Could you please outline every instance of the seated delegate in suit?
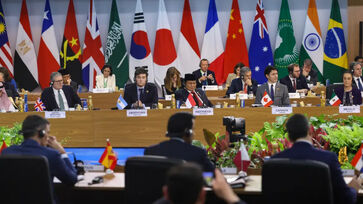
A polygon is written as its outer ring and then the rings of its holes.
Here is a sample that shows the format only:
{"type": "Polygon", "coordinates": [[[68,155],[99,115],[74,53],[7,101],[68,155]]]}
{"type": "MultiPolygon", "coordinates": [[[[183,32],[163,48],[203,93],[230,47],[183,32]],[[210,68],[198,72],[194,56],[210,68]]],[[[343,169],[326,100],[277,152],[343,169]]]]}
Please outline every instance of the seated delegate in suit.
{"type": "Polygon", "coordinates": [[[352,74],[350,71],[346,71],[343,75],[343,85],[339,86],[338,87],[334,89],[335,94],[338,96],[342,104],[346,106],[353,105],[361,105],[362,103],[362,98],[361,93],[356,87],[352,85],[352,74]]]}
{"type": "Polygon", "coordinates": [[[102,74],[96,76],[96,88],[107,88],[113,91],[115,91],[116,85],[116,81],[115,76],[112,72],[112,68],[111,65],[106,65],[108,64],[104,65],[102,69],[101,70],[102,74]]]}
{"type": "Polygon", "coordinates": [[[167,71],[164,80],[164,85],[163,94],[164,96],[167,95],[175,94],[175,92],[183,87],[180,75],[180,72],[174,67],[170,67],[167,71]]]}
{"type": "Polygon", "coordinates": [[[5,88],[2,82],[0,82],[0,111],[15,111],[15,109],[5,90],[5,88]]]}
{"type": "Polygon", "coordinates": [[[259,86],[256,93],[255,104],[261,104],[261,99],[262,99],[265,92],[269,95],[273,102],[273,105],[280,106],[290,105],[289,99],[288,90],[286,86],[285,85],[278,82],[278,72],[276,68],[272,66],[267,66],[264,72],[265,76],[268,80],[267,82],[259,86]]]}
{"type": "Polygon", "coordinates": [[[308,58],[304,60],[304,62],[303,66],[301,70],[301,74],[305,77],[307,83],[310,88],[316,85],[318,81],[318,72],[313,69],[312,68],[313,63],[311,59],[308,58]]]}
{"type": "Polygon", "coordinates": [[[204,91],[196,88],[196,80],[193,74],[185,74],[185,86],[183,89],[179,89],[175,94],[175,99],[180,101],[181,103],[182,104],[186,102],[188,98],[189,94],[192,94],[193,99],[195,102],[196,106],[201,107],[213,107],[213,105],[208,99],[204,91]]]}
{"type": "MultiPolygon", "coordinates": [[[[279,153],[273,155],[271,159],[278,158],[284,158],[302,160],[313,160],[317,161],[322,162],[328,165],[330,170],[331,176],[331,180],[333,191],[334,199],[334,203],[338,204],[342,203],[347,204],[353,204],[356,200],[357,192],[359,189],[359,182],[355,176],[351,182],[347,185],[344,180],[338,159],[336,154],[332,152],[318,149],[314,148],[312,141],[312,137],[309,133],[309,123],[307,119],[304,115],[300,114],[296,114],[289,118],[286,124],[286,129],[288,133],[289,140],[293,142],[293,146],[291,148],[279,153]]],[[[291,182],[295,182],[293,178],[291,178],[291,182]]]]}
{"type": "Polygon", "coordinates": [[[143,68],[137,68],[134,74],[134,79],[135,83],[125,85],[124,98],[125,100],[128,104],[125,109],[136,108],[152,107],[153,105],[158,103],[158,98],[157,89],[155,85],[151,83],[147,83],[148,72],[143,68]]]}
{"type": "Polygon", "coordinates": [[[201,88],[204,85],[217,85],[217,83],[215,79],[215,74],[213,71],[209,70],[208,71],[209,63],[207,59],[202,59],[199,64],[200,68],[192,73],[195,77],[197,81],[197,88],[201,88]]]}
{"type": "Polygon", "coordinates": [[[16,84],[14,80],[14,79],[11,78],[8,70],[4,67],[0,67],[0,82],[3,82],[4,87],[8,97],[11,97],[14,102],[16,97],[20,97],[16,89],[16,84]]]}
{"type": "Polygon", "coordinates": [[[281,79],[280,78],[280,83],[286,85],[289,93],[307,93],[308,89],[309,90],[305,77],[301,75],[301,71],[298,65],[296,64],[290,64],[289,66],[288,64],[288,69],[289,75],[281,79]]]}
{"type": "Polygon", "coordinates": [[[228,89],[226,93],[227,96],[230,96],[228,95],[240,92],[238,93],[243,93],[248,94],[253,93],[253,95],[256,95],[258,84],[258,83],[256,80],[252,79],[252,73],[249,67],[243,67],[240,72],[241,76],[240,77],[233,80],[230,87],[228,89]]]}
{"type": "Polygon", "coordinates": [[[226,86],[227,88],[230,87],[233,80],[240,77],[240,71],[242,67],[246,67],[245,66],[244,64],[240,62],[241,63],[236,64],[234,68],[234,72],[233,73],[229,73],[226,80],[226,86]]]}
{"type": "Polygon", "coordinates": [[[353,85],[355,85],[358,89],[358,90],[362,92],[363,90],[363,82],[362,71],[362,67],[360,62],[352,62],[349,67],[351,72],[353,75],[353,85]]]}
{"type": "Polygon", "coordinates": [[[69,108],[73,108],[77,104],[81,104],[81,102],[79,96],[73,90],[70,86],[64,85],[63,84],[63,80],[62,75],[58,72],[53,72],[50,77],[51,85],[50,87],[44,89],[41,95],[41,99],[47,111],[60,110],[69,110],[69,108]]]}
{"type": "Polygon", "coordinates": [[[57,71],[60,73],[61,73],[63,80],[63,85],[67,85],[71,87],[76,94],[78,90],[78,86],[77,82],[71,80],[71,77],[68,69],[64,69],[62,68],[57,71]]]}
{"type": "Polygon", "coordinates": [[[75,169],[69,159],[64,149],[61,144],[57,141],[55,137],[49,135],[50,130],[50,126],[49,121],[40,116],[36,115],[30,115],[25,118],[22,124],[21,132],[24,138],[23,144],[19,145],[14,145],[7,148],[2,151],[2,155],[35,155],[44,156],[47,158],[52,182],[54,177],[57,177],[62,183],[70,185],[74,185],[77,181],[77,173],[75,169]]]}
{"type": "Polygon", "coordinates": [[[192,114],[185,112],[176,113],[169,118],[167,126],[167,131],[166,136],[171,138],[170,140],[164,141],[159,144],[151,146],[146,148],[144,152],[145,155],[154,155],[163,156],[176,159],[181,159],[186,161],[193,162],[198,164],[202,167],[204,171],[213,171],[215,167],[212,163],[208,158],[205,150],[195,146],[191,144],[194,137],[194,131],[193,133],[194,126],[194,122],[195,118],[192,114]]]}

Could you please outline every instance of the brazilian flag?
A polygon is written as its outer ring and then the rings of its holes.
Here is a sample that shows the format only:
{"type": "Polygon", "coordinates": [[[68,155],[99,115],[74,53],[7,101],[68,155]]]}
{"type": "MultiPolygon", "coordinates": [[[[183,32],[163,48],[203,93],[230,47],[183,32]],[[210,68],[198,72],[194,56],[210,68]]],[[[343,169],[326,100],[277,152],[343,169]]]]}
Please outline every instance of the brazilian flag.
{"type": "Polygon", "coordinates": [[[333,0],[332,5],[330,18],[326,40],[324,50],[324,55],[323,74],[324,78],[330,80],[330,83],[342,82],[342,73],[348,69],[348,65],[347,52],[342,21],[341,19],[340,8],[337,0],[333,0]]]}

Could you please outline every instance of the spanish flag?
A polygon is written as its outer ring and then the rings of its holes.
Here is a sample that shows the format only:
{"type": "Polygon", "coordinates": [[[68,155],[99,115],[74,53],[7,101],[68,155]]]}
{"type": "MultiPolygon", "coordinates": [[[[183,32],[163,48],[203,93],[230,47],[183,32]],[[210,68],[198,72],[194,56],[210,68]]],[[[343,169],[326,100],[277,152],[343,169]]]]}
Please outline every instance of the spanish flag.
{"type": "Polygon", "coordinates": [[[107,145],[100,159],[99,158],[99,163],[100,163],[107,168],[113,170],[115,168],[117,161],[117,155],[113,152],[112,147],[109,142],[109,139],[107,139],[107,145]]]}

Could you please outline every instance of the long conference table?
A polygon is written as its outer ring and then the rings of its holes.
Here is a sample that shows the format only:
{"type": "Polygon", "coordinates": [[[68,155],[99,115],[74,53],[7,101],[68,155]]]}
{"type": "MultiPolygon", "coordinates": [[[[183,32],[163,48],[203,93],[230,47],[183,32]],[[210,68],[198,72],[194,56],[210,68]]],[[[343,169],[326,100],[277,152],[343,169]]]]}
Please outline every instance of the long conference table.
{"type": "MultiPolygon", "coordinates": [[[[66,118],[60,119],[49,119],[51,126],[51,134],[56,136],[60,140],[66,139],[65,147],[104,147],[108,137],[113,147],[145,147],[167,139],[165,135],[168,118],[173,114],[177,112],[184,111],[192,113],[192,109],[154,109],[147,111],[147,117],[127,117],[126,110],[105,110],[83,111],[66,111],[66,118]]],[[[257,108],[247,107],[245,108],[214,108],[213,115],[207,116],[196,116],[195,125],[195,139],[202,141],[204,144],[203,132],[203,128],[207,129],[213,132],[225,133],[225,128],[222,124],[222,118],[225,116],[241,117],[246,119],[246,134],[260,130],[263,126],[264,122],[274,122],[277,115],[272,114],[272,108],[257,108]]],[[[339,107],[293,107],[293,113],[301,113],[310,116],[318,116],[322,114],[328,115],[337,114],[335,117],[346,118],[349,114],[339,114],[339,107]]],[[[45,112],[33,112],[19,113],[4,113],[0,114],[0,126],[11,126],[16,122],[22,122],[29,114],[36,114],[44,116],[45,112]]],[[[363,116],[362,112],[353,115],[363,116]]]]}

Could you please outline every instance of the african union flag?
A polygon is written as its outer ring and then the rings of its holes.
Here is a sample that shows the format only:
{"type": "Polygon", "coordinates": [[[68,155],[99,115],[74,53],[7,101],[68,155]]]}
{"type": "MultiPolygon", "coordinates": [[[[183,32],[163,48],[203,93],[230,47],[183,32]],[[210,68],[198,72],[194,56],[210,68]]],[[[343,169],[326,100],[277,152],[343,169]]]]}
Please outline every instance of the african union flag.
{"type": "Polygon", "coordinates": [[[338,82],[342,82],[342,73],[348,68],[347,53],[343,27],[341,17],[339,3],[338,5],[338,0],[333,0],[332,5],[330,18],[326,40],[324,50],[324,55],[323,74],[325,79],[330,79],[330,83],[338,82]]]}

